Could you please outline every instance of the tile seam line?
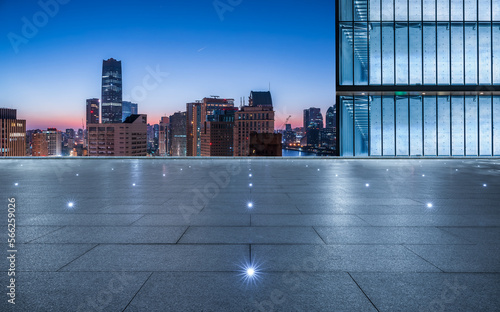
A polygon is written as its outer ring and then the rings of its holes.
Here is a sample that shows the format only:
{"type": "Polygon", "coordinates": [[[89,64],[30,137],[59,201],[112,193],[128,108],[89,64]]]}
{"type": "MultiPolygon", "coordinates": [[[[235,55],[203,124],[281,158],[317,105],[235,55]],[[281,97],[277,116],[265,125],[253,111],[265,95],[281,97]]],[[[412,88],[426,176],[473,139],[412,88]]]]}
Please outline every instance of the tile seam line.
{"type": "Polygon", "coordinates": [[[41,236],[28,241],[23,244],[29,244],[34,241],[35,241],[44,237],[60,230],[66,227],[66,225],[62,226],[60,225],[58,228],[52,231],[41,236]]]}
{"type": "Polygon", "coordinates": [[[441,273],[445,273],[445,271],[434,264],[428,260],[424,258],[420,255],[415,252],[409,248],[404,244],[401,244],[401,246],[412,253],[418,257],[431,265],[441,271],[441,273]]]}
{"type": "MultiPolygon", "coordinates": [[[[474,245],[478,245],[478,244],[472,241],[471,241],[465,237],[463,237],[455,233],[451,232],[445,227],[436,226],[436,228],[446,233],[462,240],[464,240],[469,243],[474,245]]],[[[474,227],[477,228],[482,228],[480,227],[474,227]]],[[[452,226],[451,228],[453,228],[452,226]]],[[[490,245],[489,243],[488,245],[490,245]]]]}
{"type": "Polygon", "coordinates": [[[376,309],[376,311],[380,312],[380,310],[379,310],[368,296],[357,282],[349,272],[346,272],[352,280],[360,290],[363,294],[369,301],[372,306],[376,309]]]}
{"type": "Polygon", "coordinates": [[[56,272],[62,272],[61,270],[69,265],[78,259],[82,257],[89,252],[98,246],[100,245],[98,244],[96,244],[90,248],[80,255],[66,264],[59,268],[56,272]]]}
{"type": "Polygon", "coordinates": [[[314,226],[311,226],[314,231],[323,242],[324,245],[328,245],[321,235],[319,234],[314,226]]]}
{"type": "Polygon", "coordinates": [[[129,224],[127,225],[129,226],[133,226],[135,222],[136,223],[137,222],[146,216],[146,214],[142,214],[141,216],[129,224]]]}
{"type": "Polygon", "coordinates": [[[181,235],[173,245],[177,245],[182,238],[190,227],[191,227],[189,224],[181,235]]]}
{"type": "Polygon", "coordinates": [[[135,298],[140,291],[141,291],[143,287],[149,280],[153,274],[155,272],[151,272],[148,277],[137,291],[132,298],[125,307],[122,311],[122,312],[125,311],[135,298]]]}

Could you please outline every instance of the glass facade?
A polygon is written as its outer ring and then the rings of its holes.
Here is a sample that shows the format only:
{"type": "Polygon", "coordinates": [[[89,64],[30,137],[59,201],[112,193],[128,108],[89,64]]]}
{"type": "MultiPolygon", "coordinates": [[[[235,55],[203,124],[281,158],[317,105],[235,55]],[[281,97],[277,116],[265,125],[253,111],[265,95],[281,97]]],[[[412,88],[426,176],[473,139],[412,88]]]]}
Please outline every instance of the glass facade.
{"type": "Polygon", "coordinates": [[[340,0],[338,30],[340,59],[339,66],[339,85],[478,85],[500,84],[500,4],[496,0],[340,0]]]}
{"type": "Polygon", "coordinates": [[[500,1],[496,0],[337,0],[337,103],[339,128],[338,149],[341,156],[500,156],[499,128],[500,124],[500,13],[500,1]]]}
{"type": "Polygon", "coordinates": [[[500,156],[500,95],[390,95],[368,95],[364,96],[340,96],[342,118],[340,122],[341,136],[341,155],[348,156],[500,156]]]}

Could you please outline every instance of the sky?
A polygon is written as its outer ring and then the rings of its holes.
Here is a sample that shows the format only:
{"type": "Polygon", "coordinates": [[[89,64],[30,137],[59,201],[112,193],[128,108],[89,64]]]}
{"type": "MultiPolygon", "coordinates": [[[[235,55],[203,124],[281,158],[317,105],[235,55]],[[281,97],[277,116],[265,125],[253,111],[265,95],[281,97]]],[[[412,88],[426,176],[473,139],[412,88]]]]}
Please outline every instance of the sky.
{"type": "Polygon", "coordinates": [[[122,61],[123,83],[123,99],[139,103],[139,113],[148,115],[148,123],[155,124],[163,116],[186,110],[186,103],[213,95],[235,99],[235,105],[239,106],[241,97],[248,97],[251,91],[266,91],[270,88],[276,113],[275,128],[280,129],[289,115],[293,127],[302,126],[303,108],[320,107],[323,114],[335,101],[335,27],[334,0],[303,1],[297,2],[278,0],[165,0],[159,1],[31,0],[0,0],[0,83],[0,106],[17,109],[19,119],[27,119],[27,129],[55,127],[59,129],[80,128],[85,117],[85,99],[100,98],[101,90],[102,60],[112,58],[122,61]]]}

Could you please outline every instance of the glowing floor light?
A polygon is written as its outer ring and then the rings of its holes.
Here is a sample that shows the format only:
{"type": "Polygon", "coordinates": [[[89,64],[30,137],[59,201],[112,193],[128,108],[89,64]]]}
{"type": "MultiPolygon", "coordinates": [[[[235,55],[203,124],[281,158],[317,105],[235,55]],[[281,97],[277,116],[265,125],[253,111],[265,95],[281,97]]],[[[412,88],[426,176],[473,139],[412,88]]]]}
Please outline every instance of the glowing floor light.
{"type": "Polygon", "coordinates": [[[256,284],[256,283],[261,277],[261,272],[259,268],[259,265],[254,262],[252,263],[247,263],[240,265],[240,271],[239,275],[241,276],[241,280],[245,282],[247,284],[256,284]]]}
{"type": "Polygon", "coordinates": [[[246,272],[247,276],[251,278],[252,277],[253,277],[255,273],[255,269],[251,267],[247,268],[246,272]]]}

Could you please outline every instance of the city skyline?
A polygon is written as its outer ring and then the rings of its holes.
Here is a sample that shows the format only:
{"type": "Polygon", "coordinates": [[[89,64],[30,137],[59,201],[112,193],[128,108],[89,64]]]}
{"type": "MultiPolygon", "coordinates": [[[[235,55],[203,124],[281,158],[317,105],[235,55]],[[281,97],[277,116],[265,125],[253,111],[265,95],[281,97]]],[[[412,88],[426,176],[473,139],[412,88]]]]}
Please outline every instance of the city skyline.
{"type": "Polygon", "coordinates": [[[335,63],[334,5],[327,0],[312,4],[290,4],[283,1],[268,3],[262,1],[244,2],[225,11],[209,2],[194,7],[189,3],[169,4],[154,2],[146,7],[136,5],[134,1],[126,1],[115,7],[109,3],[96,5],[92,0],[86,4],[74,2],[59,3],[56,12],[41,24],[37,20],[36,33],[30,38],[23,37],[23,30],[45,11],[39,4],[22,5],[14,3],[0,4],[1,24],[6,31],[5,39],[0,42],[0,65],[4,70],[0,79],[5,91],[0,106],[16,108],[27,121],[27,129],[55,127],[61,129],[81,127],[81,119],[85,117],[85,99],[100,98],[102,61],[111,58],[123,61],[123,100],[140,104],[139,113],[147,114],[149,121],[156,123],[163,116],[182,110],[186,104],[213,94],[233,98],[247,97],[250,90],[272,91],[275,99],[276,126],[280,127],[288,115],[293,126],[301,126],[303,108],[311,106],[320,107],[324,113],[334,103],[335,63]],[[30,92],[23,92],[25,85],[30,85],[30,92]],[[17,35],[27,41],[16,41],[17,35]],[[114,12],[111,18],[106,14],[110,11],[114,12]]]}

